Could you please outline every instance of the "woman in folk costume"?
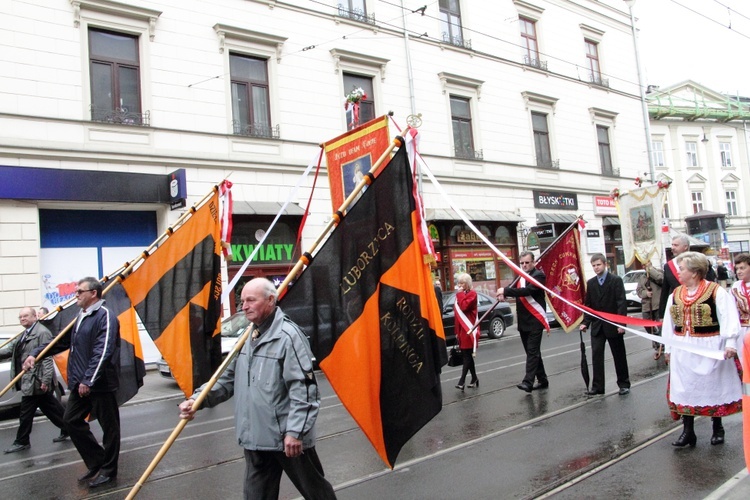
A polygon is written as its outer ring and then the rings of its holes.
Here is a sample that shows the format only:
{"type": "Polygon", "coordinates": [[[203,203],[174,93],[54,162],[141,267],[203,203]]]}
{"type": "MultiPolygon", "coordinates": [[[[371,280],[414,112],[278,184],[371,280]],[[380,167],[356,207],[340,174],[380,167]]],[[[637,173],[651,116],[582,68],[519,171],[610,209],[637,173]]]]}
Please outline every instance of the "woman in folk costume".
{"type": "Polygon", "coordinates": [[[742,411],[742,390],[740,377],[741,369],[737,355],[740,327],[739,318],[734,302],[729,294],[717,284],[704,279],[708,269],[708,260],[702,253],[686,252],[677,257],[681,285],[669,296],[661,332],[666,339],[677,340],[700,347],[724,352],[724,360],[717,360],[666,345],[666,357],[670,370],[668,389],[668,405],[675,421],[682,415],[684,428],[682,433],[673,445],[678,447],[695,446],[697,440],[693,426],[695,416],[712,416],[713,431],[710,443],[716,445],[724,443],[724,431],[721,418],[742,411]]]}
{"type": "Polygon", "coordinates": [[[480,332],[478,326],[471,334],[467,334],[477,321],[477,306],[478,302],[476,292],[472,290],[472,279],[470,275],[465,273],[460,273],[457,277],[458,290],[456,294],[455,306],[455,330],[458,346],[462,353],[463,363],[462,373],[459,382],[455,387],[463,392],[467,372],[471,372],[472,380],[468,387],[478,389],[479,383],[476,372],[474,360],[480,332]]]}
{"type": "Polygon", "coordinates": [[[740,358],[743,366],[743,381],[745,388],[743,399],[746,410],[743,415],[744,450],[746,463],[750,465],[750,413],[750,368],[750,324],[750,254],[743,253],[736,256],[734,261],[737,280],[732,284],[731,293],[735,300],[739,314],[742,336],[742,341],[739,345],[740,358]]]}

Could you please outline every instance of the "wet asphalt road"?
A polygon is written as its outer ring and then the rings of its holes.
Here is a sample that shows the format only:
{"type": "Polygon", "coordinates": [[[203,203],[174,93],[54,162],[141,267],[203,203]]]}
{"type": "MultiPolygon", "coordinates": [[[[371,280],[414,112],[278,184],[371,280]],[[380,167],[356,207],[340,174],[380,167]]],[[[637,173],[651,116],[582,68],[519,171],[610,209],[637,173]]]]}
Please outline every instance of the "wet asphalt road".
{"type": "MultiPolygon", "coordinates": [[[[666,368],[662,360],[653,361],[650,343],[631,334],[625,336],[633,390],[629,396],[617,396],[611,357],[606,357],[607,395],[587,399],[581,377],[578,334],[555,329],[541,344],[551,388],[527,394],[514,387],[522,379],[525,356],[515,328],[510,328],[503,339],[482,342],[477,359],[481,388],[462,392],[454,388],[461,368],[446,368],[443,373],[444,409],[403,448],[393,472],[385,467],[341,404],[321,373],[319,378],[323,399],[318,424],[318,451],[328,477],[341,499],[541,498],[703,498],[743,468],[740,415],[724,419],[728,442],[722,446],[710,446],[711,420],[697,419],[698,447],[678,450],[669,444],[679,435],[680,425],[670,419],[665,402],[666,368]]],[[[51,440],[58,432],[44,417],[35,419],[31,450],[0,457],[0,490],[3,498],[125,498],[177,423],[177,407],[183,397],[175,385],[152,371],[136,401],[121,408],[123,442],[117,484],[99,491],[79,485],[75,478],[86,470],[71,443],[53,444],[51,440]]],[[[186,428],[138,494],[138,498],[241,498],[244,463],[234,437],[232,401],[217,408],[204,410],[186,428]]],[[[5,448],[13,441],[18,420],[6,417],[0,424],[0,447],[5,448]]],[[[281,498],[298,498],[296,490],[284,477],[281,498]]],[[[96,423],[92,424],[97,436],[101,435],[96,423]]]]}

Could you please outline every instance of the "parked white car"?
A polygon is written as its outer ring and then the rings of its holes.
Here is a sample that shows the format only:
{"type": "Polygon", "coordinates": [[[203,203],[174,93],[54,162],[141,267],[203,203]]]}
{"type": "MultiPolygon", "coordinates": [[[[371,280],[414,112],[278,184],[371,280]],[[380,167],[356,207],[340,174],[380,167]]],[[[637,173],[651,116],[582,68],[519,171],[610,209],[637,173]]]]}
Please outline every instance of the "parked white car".
{"type": "Polygon", "coordinates": [[[634,270],[628,272],[622,277],[626,294],[626,299],[628,308],[636,308],[640,309],[641,305],[641,298],[636,294],[636,290],[638,282],[645,274],[645,270],[634,270]]]}

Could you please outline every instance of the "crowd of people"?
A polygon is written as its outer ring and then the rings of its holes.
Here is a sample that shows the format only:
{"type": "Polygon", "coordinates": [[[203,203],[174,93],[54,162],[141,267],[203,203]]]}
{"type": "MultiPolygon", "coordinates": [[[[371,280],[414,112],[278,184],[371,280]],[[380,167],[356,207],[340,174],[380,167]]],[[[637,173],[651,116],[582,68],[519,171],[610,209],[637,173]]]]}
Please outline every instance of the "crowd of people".
{"type": "MultiPolygon", "coordinates": [[[[305,498],[336,498],[315,451],[315,424],[320,402],[308,339],[277,306],[274,284],[260,277],[247,283],[242,291],[242,309],[255,328],[247,343],[213,388],[203,387],[179,406],[181,419],[194,419],[196,397],[207,389],[205,406],[214,406],[234,396],[240,399],[235,412],[237,440],[244,449],[246,468],[244,491],[246,498],[277,498],[281,474],[285,472],[305,498]],[[266,374],[267,384],[252,383],[262,366],[253,364],[255,358],[276,359],[274,372],[266,374]],[[268,426],[271,421],[282,432],[272,432],[268,426]]],[[[739,254],[734,261],[737,279],[728,292],[725,286],[725,271],[719,267],[716,280],[708,280],[710,263],[704,254],[689,251],[686,239],[677,236],[672,243],[673,258],[660,270],[649,265],[637,288],[644,318],[663,320],[661,331],[669,373],[667,396],[670,415],[683,421],[683,431],[673,446],[695,446],[698,440],[693,427],[695,416],[712,417],[711,445],[724,444],[725,434],[721,418],[742,411],[741,363],[739,358],[750,322],[750,254],[739,254]],[[705,348],[723,353],[723,359],[715,359],[696,352],[705,348]]],[[[25,332],[0,351],[0,357],[11,357],[15,372],[25,371],[17,388],[23,392],[19,430],[13,445],[4,452],[13,453],[29,449],[33,414],[39,407],[61,431],[55,442],[71,439],[88,469],[78,480],[94,488],[113,482],[117,476],[120,442],[119,412],[115,398],[118,381],[119,322],[102,297],[102,285],[94,278],[80,279],[75,293],[80,311],[72,329],[47,351],[52,338],[50,332],[39,322],[34,308],[24,307],[18,315],[25,332]],[[70,395],[64,408],[52,394],[56,383],[50,355],[72,348],[67,367],[70,395]],[[91,432],[86,416],[95,412],[104,432],[101,446],[91,432]]],[[[519,330],[526,355],[525,374],[518,388],[528,393],[550,387],[541,354],[542,331],[549,329],[545,314],[544,290],[521,277],[514,286],[497,289],[497,298],[516,297],[519,330]]],[[[579,328],[591,334],[593,378],[589,396],[605,394],[604,353],[607,342],[612,353],[621,397],[631,392],[623,328],[587,313],[579,328]]],[[[470,274],[462,273],[457,276],[458,291],[455,299],[456,337],[464,361],[456,389],[480,388],[475,363],[479,336],[476,294],[470,274]]],[[[621,278],[609,272],[605,255],[595,253],[590,261],[596,275],[587,282],[585,305],[597,311],[626,315],[625,289],[621,278]]],[[[521,269],[537,283],[545,284],[545,274],[536,268],[533,253],[525,252],[520,255],[521,269]]],[[[657,343],[656,360],[661,356],[661,343],[657,343]]],[[[660,332],[653,326],[648,333],[660,332]]],[[[435,282],[436,295],[441,287],[435,282]]]]}

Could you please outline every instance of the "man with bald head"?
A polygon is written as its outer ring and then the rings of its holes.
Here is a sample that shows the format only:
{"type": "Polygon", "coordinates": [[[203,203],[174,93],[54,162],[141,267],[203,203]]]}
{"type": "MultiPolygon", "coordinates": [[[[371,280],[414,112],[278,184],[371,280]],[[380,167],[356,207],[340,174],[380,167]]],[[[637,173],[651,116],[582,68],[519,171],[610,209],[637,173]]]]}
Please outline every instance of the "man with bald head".
{"type": "MultiPolygon", "coordinates": [[[[680,234],[672,238],[671,246],[671,250],[673,258],[664,265],[663,272],[663,283],[661,291],[659,306],[659,318],[663,318],[668,297],[669,297],[676,288],[680,285],[679,277],[679,269],[677,265],[677,256],[689,250],[690,243],[687,235],[680,234]]],[[[705,279],[709,281],[716,281],[716,276],[711,266],[709,266],[709,270],[706,275],[705,279]]]]}
{"type": "MultiPolygon", "coordinates": [[[[52,441],[59,442],[66,440],[68,436],[63,419],[64,409],[62,405],[54,395],[54,390],[57,383],[52,357],[46,359],[31,370],[23,374],[20,381],[16,383],[16,390],[22,391],[19,422],[19,426],[16,437],[11,447],[3,451],[7,454],[19,452],[30,448],[30,437],[35,413],[38,407],[54,425],[61,429],[61,434],[52,441]]],[[[19,323],[24,327],[24,331],[0,350],[0,359],[12,358],[10,375],[12,380],[21,370],[23,361],[36,348],[53,340],[51,333],[47,328],[37,321],[37,313],[32,307],[23,307],[19,313],[19,323]]]]}
{"type": "MultiPolygon", "coordinates": [[[[299,327],[288,318],[276,304],[277,298],[273,284],[265,278],[256,278],[246,284],[241,293],[242,308],[253,332],[204,400],[204,406],[212,407],[235,396],[235,424],[238,443],[243,447],[246,466],[244,482],[244,498],[278,499],[281,475],[284,471],[306,499],[334,499],[335,495],[332,487],[326,479],[315,449],[315,425],[320,403],[320,397],[313,369],[313,356],[307,339],[299,327]]],[[[179,405],[181,418],[192,420],[196,411],[193,407],[194,401],[204,389],[205,385],[196,390],[192,397],[179,405]]]]}

